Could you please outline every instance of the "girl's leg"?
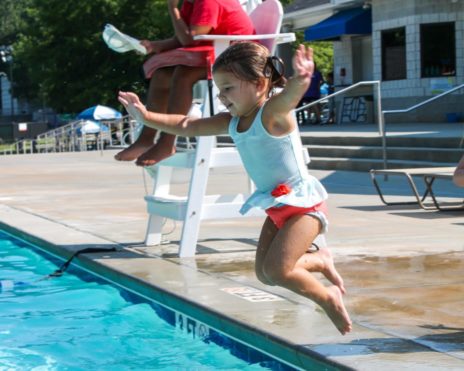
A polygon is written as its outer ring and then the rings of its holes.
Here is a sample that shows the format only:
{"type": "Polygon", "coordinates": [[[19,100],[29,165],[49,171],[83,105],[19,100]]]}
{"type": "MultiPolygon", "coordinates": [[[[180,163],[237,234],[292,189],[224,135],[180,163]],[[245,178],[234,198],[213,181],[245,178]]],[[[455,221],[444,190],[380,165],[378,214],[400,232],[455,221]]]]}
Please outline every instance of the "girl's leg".
{"type": "MultiPolygon", "coordinates": [[[[305,111],[307,110],[301,110],[296,113],[297,120],[297,124],[299,125],[303,125],[305,122],[305,111]]],[[[298,102],[297,108],[299,108],[305,105],[306,103],[304,98],[302,98],[299,103],[298,102]]]]}
{"type": "MultiPolygon", "coordinates": [[[[296,264],[311,272],[320,272],[331,282],[338,287],[343,294],[346,292],[342,278],[336,269],[333,260],[331,252],[328,248],[322,248],[315,252],[303,254],[297,262],[296,264]]],[[[263,263],[268,249],[278,230],[272,221],[268,218],[267,218],[262,228],[255,259],[255,271],[258,279],[263,283],[270,285],[275,285],[266,278],[263,272],[263,263]]]]}
{"type": "MultiPolygon", "coordinates": [[[[321,105],[317,104],[313,106],[314,111],[316,119],[316,124],[320,124],[321,122],[321,113],[320,106],[321,105]]],[[[318,97],[317,99],[319,99],[318,97]]]]}
{"type": "MultiPolygon", "coordinates": [[[[174,70],[174,67],[167,67],[156,70],[152,76],[149,84],[147,100],[147,107],[149,111],[163,112],[167,112],[170,84],[174,70]]],[[[153,146],[154,141],[157,131],[154,129],[144,126],[139,136],[134,143],[127,148],[115,155],[115,159],[121,161],[132,161],[136,159],[146,151],[153,146]]]]}
{"type": "Polygon", "coordinates": [[[328,248],[322,248],[316,252],[306,253],[298,260],[297,265],[302,267],[310,272],[321,272],[330,282],[339,287],[340,290],[344,295],[346,292],[342,278],[336,269],[333,260],[332,254],[328,248]]]}
{"type": "MultiPolygon", "coordinates": [[[[191,108],[193,96],[193,85],[200,80],[206,78],[206,67],[198,67],[176,66],[172,74],[167,105],[167,113],[174,114],[181,114],[186,115],[191,108]]],[[[175,152],[175,136],[170,134],[161,133],[156,145],[152,146],[140,156],[137,159],[136,164],[140,166],[150,166],[174,154],[175,152]]]]}
{"type": "Polygon", "coordinates": [[[266,277],[263,270],[263,265],[269,248],[278,231],[277,227],[274,224],[268,216],[263,225],[259,239],[255,257],[255,272],[258,279],[263,283],[269,285],[274,285],[274,283],[268,279],[266,277]]]}
{"type": "Polygon", "coordinates": [[[274,238],[267,248],[263,247],[265,254],[262,264],[262,272],[268,281],[292,291],[314,301],[323,308],[339,331],[344,334],[351,330],[351,321],[344,305],[340,288],[335,285],[326,288],[308,271],[317,271],[317,258],[308,258],[304,267],[297,263],[305,253],[320,231],[320,222],[315,218],[305,215],[291,217],[283,227],[276,233],[274,238]]]}

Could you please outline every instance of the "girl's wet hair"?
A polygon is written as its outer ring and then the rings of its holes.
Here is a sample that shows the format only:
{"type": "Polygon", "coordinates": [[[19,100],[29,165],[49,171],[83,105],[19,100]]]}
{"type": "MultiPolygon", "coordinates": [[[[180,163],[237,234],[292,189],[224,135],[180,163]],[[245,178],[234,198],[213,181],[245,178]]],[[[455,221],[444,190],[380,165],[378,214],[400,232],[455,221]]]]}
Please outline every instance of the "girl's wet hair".
{"type": "Polygon", "coordinates": [[[284,74],[284,65],[281,59],[275,56],[270,56],[267,48],[262,45],[255,42],[238,42],[233,44],[222,53],[216,60],[213,66],[213,73],[220,70],[234,74],[238,79],[256,83],[262,78],[270,79],[270,93],[276,87],[283,87],[286,81],[284,74]]]}

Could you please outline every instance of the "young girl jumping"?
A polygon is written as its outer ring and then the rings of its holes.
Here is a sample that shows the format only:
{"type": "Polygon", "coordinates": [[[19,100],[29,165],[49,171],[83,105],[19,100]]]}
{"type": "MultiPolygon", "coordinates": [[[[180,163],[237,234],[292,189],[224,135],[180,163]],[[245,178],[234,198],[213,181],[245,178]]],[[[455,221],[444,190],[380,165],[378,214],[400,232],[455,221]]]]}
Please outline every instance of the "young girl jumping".
{"type": "Polygon", "coordinates": [[[219,91],[219,98],[228,110],[208,118],[196,119],[182,115],[164,114],[148,111],[134,93],[120,91],[119,100],[134,118],[145,125],[165,132],[188,137],[210,135],[229,134],[234,141],[247,171],[257,188],[241,209],[242,214],[254,207],[264,208],[268,216],[262,228],[257,248],[255,269],[258,279],[265,284],[281,286],[314,301],[322,307],[340,332],[344,335],[351,330],[352,324],[341,297],[345,292],[342,278],[336,271],[330,251],[326,247],[309,253],[308,248],[319,234],[327,230],[326,204],[327,194],[321,183],[308,173],[304,162],[300,137],[293,110],[297,105],[309,85],[314,68],[312,49],[300,44],[293,59],[294,76],[288,80],[280,93],[272,94],[274,88],[284,84],[281,61],[274,57],[270,57],[267,49],[259,44],[251,42],[240,42],[232,45],[218,57],[213,67],[213,76],[219,91]],[[327,287],[316,279],[311,272],[320,272],[333,284],[327,287]]]}

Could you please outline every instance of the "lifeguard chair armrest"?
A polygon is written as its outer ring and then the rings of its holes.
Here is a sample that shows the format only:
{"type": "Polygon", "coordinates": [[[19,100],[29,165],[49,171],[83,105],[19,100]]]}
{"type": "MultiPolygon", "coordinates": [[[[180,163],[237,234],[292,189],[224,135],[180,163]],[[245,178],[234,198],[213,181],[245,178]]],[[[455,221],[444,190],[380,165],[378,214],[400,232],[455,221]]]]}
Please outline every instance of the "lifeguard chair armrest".
{"type": "Polygon", "coordinates": [[[253,40],[272,39],[276,39],[276,43],[279,44],[283,43],[292,42],[296,40],[295,33],[280,33],[278,34],[268,34],[246,35],[200,35],[194,36],[194,40],[201,41],[228,41],[253,40]]]}

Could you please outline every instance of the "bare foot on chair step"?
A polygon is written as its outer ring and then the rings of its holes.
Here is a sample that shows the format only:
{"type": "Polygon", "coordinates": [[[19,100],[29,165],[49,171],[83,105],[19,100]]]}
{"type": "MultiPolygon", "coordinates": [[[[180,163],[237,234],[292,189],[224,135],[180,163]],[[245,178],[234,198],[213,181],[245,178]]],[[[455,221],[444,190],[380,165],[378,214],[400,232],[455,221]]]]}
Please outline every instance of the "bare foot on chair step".
{"type": "Polygon", "coordinates": [[[115,160],[120,161],[133,161],[135,160],[141,155],[145,152],[153,145],[153,141],[147,142],[149,141],[136,141],[127,148],[119,152],[114,156],[115,160]]]}
{"type": "Polygon", "coordinates": [[[163,145],[162,143],[158,143],[152,146],[141,155],[137,158],[136,165],[145,167],[146,166],[151,166],[175,154],[176,150],[175,147],[163,145]]]}

